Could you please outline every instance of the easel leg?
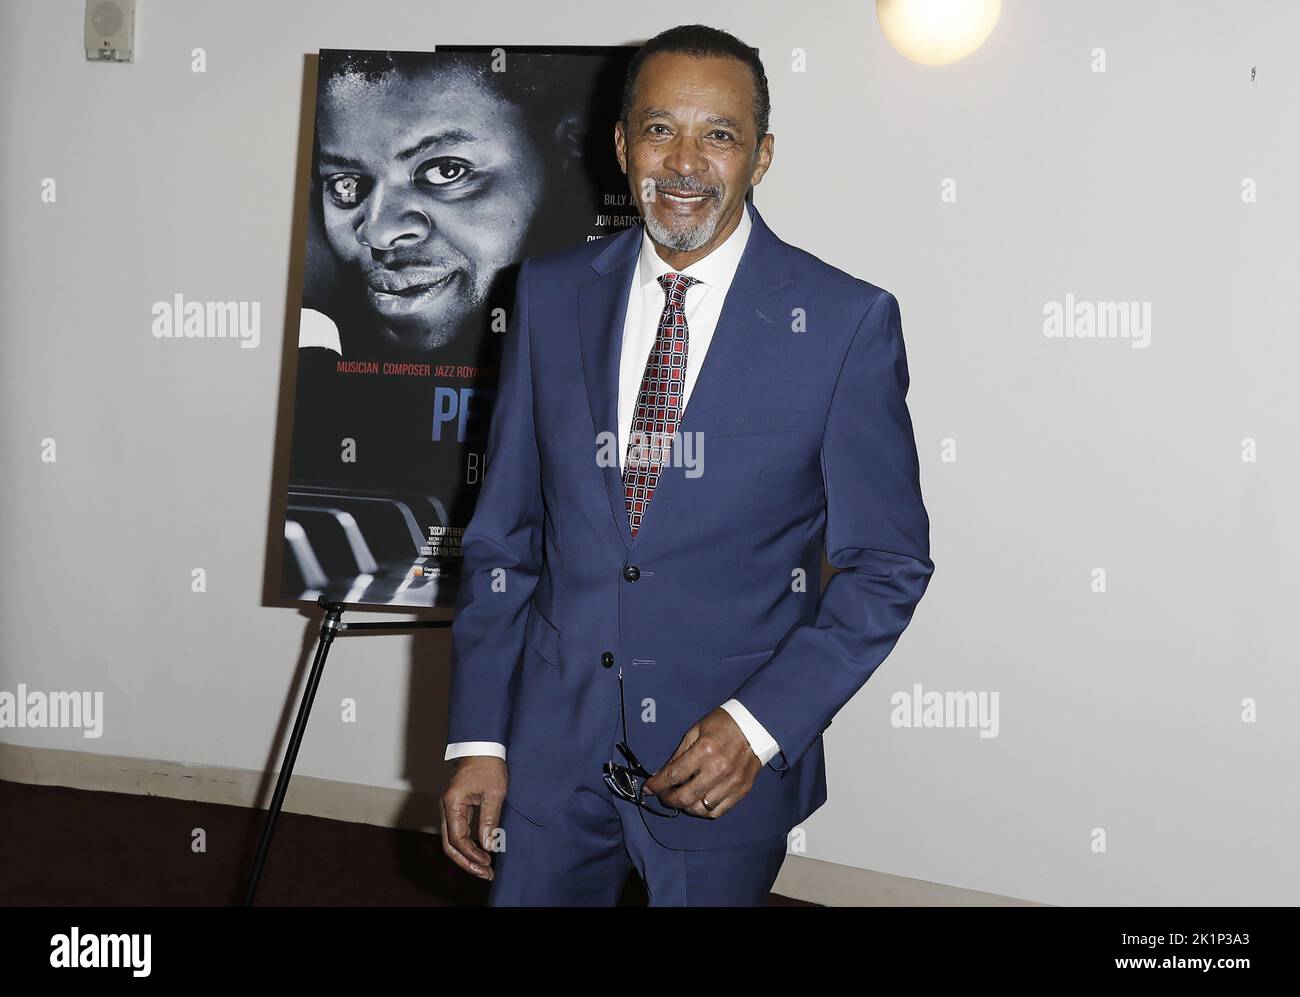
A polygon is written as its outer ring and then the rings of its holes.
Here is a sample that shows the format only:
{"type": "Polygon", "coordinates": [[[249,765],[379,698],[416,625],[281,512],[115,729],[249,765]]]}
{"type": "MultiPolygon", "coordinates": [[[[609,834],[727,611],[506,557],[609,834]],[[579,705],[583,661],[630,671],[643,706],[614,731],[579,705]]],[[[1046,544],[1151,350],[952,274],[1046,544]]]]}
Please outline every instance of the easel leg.
{"type": "Polygon", "coordinates": [[[314,660],[288,745],[285,759],[279,774],[245,895],[244,907],[252,905],[275,827],[293,770],[329,648],[340,625],[343,605],[339,603],[327,603],[314,660]]]}

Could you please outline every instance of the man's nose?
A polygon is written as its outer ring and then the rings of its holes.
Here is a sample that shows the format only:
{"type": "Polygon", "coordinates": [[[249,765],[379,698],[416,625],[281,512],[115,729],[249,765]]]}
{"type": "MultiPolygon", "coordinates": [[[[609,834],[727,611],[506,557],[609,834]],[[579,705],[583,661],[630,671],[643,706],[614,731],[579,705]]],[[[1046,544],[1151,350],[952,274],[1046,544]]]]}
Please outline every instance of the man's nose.
{"type": "Polygon", "coordinates": [[[378,183],[371,192],[362,221],[356,230],[357,241],[377,252],[388,251],[427,239],[432,229],[432,222],[417,197],[378,183]]]}
{"type": "Polygon", "coordinates": [[[677,135],[671,144],[663,161],[664,167],[684,177],[707,172],[709,168],[707,160],[697,140],[688,136],[677,135]]]}

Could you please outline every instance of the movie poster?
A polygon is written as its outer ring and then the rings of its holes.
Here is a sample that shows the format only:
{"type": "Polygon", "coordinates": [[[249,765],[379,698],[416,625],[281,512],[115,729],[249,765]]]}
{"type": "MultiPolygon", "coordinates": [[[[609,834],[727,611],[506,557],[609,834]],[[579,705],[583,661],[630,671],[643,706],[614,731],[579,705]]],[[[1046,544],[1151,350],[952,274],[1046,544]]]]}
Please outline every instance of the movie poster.
{"type": "Polygon", "coordinates": [[[434,52],[320,51],[298,358],[281,595],[290,600],[315,600],[321,595],[350,604],[434,607],[454,604],[461,560],[461,541],[479,491],[503,337],[520,259],[617,232],[639,221],[614,155],[612,134],[631,48],[439,48],[434,52]]]}

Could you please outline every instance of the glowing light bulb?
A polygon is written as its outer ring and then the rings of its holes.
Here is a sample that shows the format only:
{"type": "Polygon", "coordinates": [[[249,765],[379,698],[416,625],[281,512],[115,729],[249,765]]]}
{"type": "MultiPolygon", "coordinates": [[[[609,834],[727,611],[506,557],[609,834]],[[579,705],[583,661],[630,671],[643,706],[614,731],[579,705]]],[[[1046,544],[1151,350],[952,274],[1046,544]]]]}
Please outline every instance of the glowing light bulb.
{"type": "Polygon", "coordinates": [[[885,36],[894,48],[907,58],[920,64],[934,66],[951,64],[969,55],[979,48],[991,33],[1000,14],[1002,0],[877,0],[877,17],[885,36]]]}

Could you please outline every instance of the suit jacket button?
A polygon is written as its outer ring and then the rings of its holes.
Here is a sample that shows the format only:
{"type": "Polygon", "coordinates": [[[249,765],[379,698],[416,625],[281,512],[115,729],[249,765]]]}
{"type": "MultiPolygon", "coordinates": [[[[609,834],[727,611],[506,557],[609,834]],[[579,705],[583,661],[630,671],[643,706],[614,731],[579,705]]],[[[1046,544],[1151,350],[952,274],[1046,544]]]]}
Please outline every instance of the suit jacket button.
{"type": "Polygon", "coordinates": [[[601,657],[601,664],[607,669],[612,667],[614,663],[614,655],[609,651],[604,651],[601,657]]]}
{"type": "Polygon", "coordinates": [[[636,582],[640,576],[640,572],[638,567],[634,565],[630,565],[624,568],[623,577],[629,582],[636,582]]]}

